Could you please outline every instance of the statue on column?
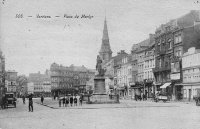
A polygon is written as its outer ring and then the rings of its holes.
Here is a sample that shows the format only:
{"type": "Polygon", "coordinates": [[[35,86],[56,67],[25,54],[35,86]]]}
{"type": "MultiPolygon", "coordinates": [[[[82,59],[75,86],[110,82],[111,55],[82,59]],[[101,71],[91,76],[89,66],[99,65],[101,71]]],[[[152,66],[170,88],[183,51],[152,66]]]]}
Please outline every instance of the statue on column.
{"type": "Polygon", "coordinates": [[[102,62],[103,62],[99,55],[98,54],[97,59],[96,70],[98,71],[98,75],[96,76],[104,76],[105,71],[106,70],[102,69],[102,62]]]}

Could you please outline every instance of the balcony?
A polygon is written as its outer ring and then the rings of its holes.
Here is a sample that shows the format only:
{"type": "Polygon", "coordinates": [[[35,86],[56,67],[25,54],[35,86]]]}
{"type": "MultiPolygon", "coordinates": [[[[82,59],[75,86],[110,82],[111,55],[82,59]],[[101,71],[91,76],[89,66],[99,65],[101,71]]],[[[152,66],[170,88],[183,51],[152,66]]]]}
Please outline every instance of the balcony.
{"type": "Polygon", "coordinates": [[[157,54],[162,55],[166,54],[166,50],[162,49],[157,52],[159,53],[157,54]]]}
{"type": "Polygon", "coordinates": [[[171,70],[171,68],[169,64],[168,66],[164,67],[165,66],[157,67],[152,69],[154,73],[157,72],[167,71],[171,70]]]}

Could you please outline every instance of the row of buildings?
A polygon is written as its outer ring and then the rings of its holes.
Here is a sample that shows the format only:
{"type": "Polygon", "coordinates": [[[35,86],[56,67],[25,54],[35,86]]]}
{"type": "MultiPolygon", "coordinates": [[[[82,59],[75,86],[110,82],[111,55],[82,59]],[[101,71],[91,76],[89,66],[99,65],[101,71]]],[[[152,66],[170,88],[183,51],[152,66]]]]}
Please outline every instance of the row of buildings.
{"type": "MultiPolygon", "coordinates": [[[[85,66],[76,66],[72,65],[68,66],[64,66],[54,63],[50,65],[50,70],[51,76],[50,74],[51,82],[52,92],[54,96],[59,96],[60,94],[64,95],[69,94],[76,94],[85,93],[87,92],[86,89],[87,82],[91,79],[93,79],[95,75],[95,70],[86,68],[85,66]]],[[[93,87],[93,85],[89,85],[89,86],[92,91],[91,87],[93,87]]]]}
{"type": "Polygon", "coordinates": [[[27,92],[28,94],[33,93],[35,97],[40,97],[41,95],[48,96],[50,97],[51,95],[51,87],[50,72],[51,71],[47,70],[43,73],[45,74],[39,73],[41,72],[35,73],[30,73],[28,77],[27,90],[27,92]]]}
{"type": "Polygon", "coordinates": [[[200,66],[199,55],[198,55],[200,47],[200,10],[192,10],[187,14],[161,25],[156,29],[154,34],[149,34],[149,38],[143,41],[133,45],[130,53],[127,53],[123,50],[119,51],[116,56],[112,56],[112,52],[110,46],[109,40],[106,19],[104,23],[104,28],[101,48],[99,54],[102,59],[104,63],[103,65],[106,70],[106,82],[107,92],[113,93],[117,92],[123,97],[130,97],[134,98],[135,94],[143,92],[149,97],[150,97],[158,91],[161,91],[167,95],[171,100],[175,100],[186,99],[191,100],[196,94],[196,88],[200,88],[199,82],[200,66]],[[189,59],[190,63],[188,64],[189,59]]]}

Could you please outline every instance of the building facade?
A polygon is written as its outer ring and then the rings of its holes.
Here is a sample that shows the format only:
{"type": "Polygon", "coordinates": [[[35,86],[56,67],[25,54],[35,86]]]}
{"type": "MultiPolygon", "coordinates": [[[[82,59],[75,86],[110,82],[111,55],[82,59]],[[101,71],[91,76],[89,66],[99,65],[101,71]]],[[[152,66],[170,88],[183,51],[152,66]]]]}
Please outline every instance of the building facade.
{"type": "Polygon", "coordinates": [[[0,101],[3,95],[6,91],[5,84],[5,58],[2,53],[0,50],[0,101]]]}
{"type": "Polygon", "coordinates": [[[145,70],[146,51],[148,49],[152,42],[153,37],[152,35],[148,35],[151,36],[147,39],[139,43],[135,44],[132,46],[131,55],[132,72],[132,81],[130,82],[130,86],[132,94],[132,98],[134,98],[136,94],[138,95],[145,91],[145,72],[146,68],[145,70]]]}
{"type": "Polygon", "coordinates": [[[9,92],[13,92],[16,96],[16,90],[17,92],[16,88],[17,90],[17,72],[13,70],[13,71],[10,70],[6,72],[6,76],[5,85],[8,93],[9,92]]]}
{"type": "Polygon", "coordinates": [[[43,74],[39,73],[41,72],[35,73],[30,73],[28,78],[29,86],[28,86],[30,90],[28,91],[31,92],[32,88],[32,83],[33,85],[33,92],[34,96],[39,97],[40,97],[42,93],[45,96],[51,96],[51,82],[49,72],[47,72],[48,70],[43,74]]]}
{"type": "Polygon", "coordinates": [[[155,68],[155,44],[154,44],[145,50],[144,63],[144,79],[145,91],[147,91],[147,97],[152,97],[152,93],[155,93],[156,89],[154,88],[156,88],[154,84],[155,78],[153,72],[153,70],[151,69],[155,68]]]}
{"type": "Polygon", "coordinates": [[[200,89],[200,49],[195,49],[195,47],[192,47],[188,49],[188,52],[184,53],[182,58],[182,62],[183,80],[183,84],[182,82],[183,90],[183,98],[186,100],[191,101],[197,94],[197,89],[200,89]]]}
{"type": "Polygon", "coordinates": [[[51,74],[51,81],[52,91],[55,96],[57,96],[60,94],[72,94],[85,93],[86,91],[86,84],[90,79],[91,78],[95,76],[95,71],[87,68],[83,66],[76,66],[72,65],[68,67],[67,67],[53,63],[50,68],[51,74]]]}
{"type": "Polygon", "coordinates": [[[182,80],[181,75],[181,61],[182,55],[187,48],[192,46],[195,45],[197,46],[197,42],[195,41],[199,40],[199,33],[196,29],[198,25],[193,26],[195,22],[200,20],[199,19],[199,14],[200,12],[194,10],[181,17],[174,20],[172,20],[165,24],[160,26],[156,31],[155,34],[156,34],[155,41],[156,59],[156,63],[155,67],[153,71],[155,76],[157,88],[158,90],[162,90],[158,88],[160,88],[164,89],[164,91],[169,97],[169,99],[175,100],[180,99],[180,95],[179,95],[182,90],[181,85],[179,86],[174,86],[179,84],[182,80]],[[162,87],[165,83],[168,84],[166,87],[162,87]]]}

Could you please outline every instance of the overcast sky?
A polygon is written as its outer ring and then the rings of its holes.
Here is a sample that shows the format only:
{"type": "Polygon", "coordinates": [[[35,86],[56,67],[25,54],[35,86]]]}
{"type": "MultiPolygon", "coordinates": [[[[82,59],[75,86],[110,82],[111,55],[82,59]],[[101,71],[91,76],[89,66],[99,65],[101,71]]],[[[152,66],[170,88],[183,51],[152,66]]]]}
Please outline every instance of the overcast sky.
{"type": "Polygon", "coordinates": [[[115,54],[122,49],[130,53],[132,45],[148,38],[149,33],[154,33],[156,28],[161,24],[165,23],[170,20],[181,16],[187,13],[191,10],[195,10],[200,9],[200,3],[198,3],[194,0],[108,0],[39,0],[5,0],[4,4],[1,2],[0,19],[0,46],[6,58],[6,70],[14,70],[21,74],[27,74],[40,71],[42,72],[50,68],[50,64],[54,62],[67,66],[72,64],[77,65],[83,65],[89,68],[95,68],[96,61],[96,57],[100,49],[103,30],[103,26],[105,15],[106,13],[111,48],[114,56],[115,54]],[[63,18],[64,14],[75,16],[76,14],[80,16],[83,14],[94,16],[90,19],[83,19],[79,18],[75,19],[63,18]],[[50,16],[52,17],[50,19],[36,18],[36,14],[50,16]],[[24,14],[22,19],[15,18],[16,14],[24,14]]]}

